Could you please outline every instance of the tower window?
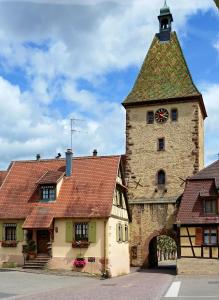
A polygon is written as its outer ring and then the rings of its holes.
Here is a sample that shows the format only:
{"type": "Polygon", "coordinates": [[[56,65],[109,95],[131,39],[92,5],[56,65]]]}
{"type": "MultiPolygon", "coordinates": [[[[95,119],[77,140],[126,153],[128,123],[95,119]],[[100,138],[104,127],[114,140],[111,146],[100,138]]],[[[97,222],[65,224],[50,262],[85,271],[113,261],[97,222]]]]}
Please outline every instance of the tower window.
{"type": "Polygon", "coordinates": [[[168,27],[169,23],[168,25],[168,19],[163,19],[161,23],[161,29],[164,29],[162,30],[168,29],[169,25],[168,27]]]}
{"type": "Polygon", "coordinates": [[[154,122],[154,112],[152,111],[148,111],[147,114],[147,124],[153,124],[154,122]]]}
{"type": "Polygon", "coordinates": [[[160,170],[157,175],[157,184],[160,185],[165,185],[166,183],[166,175],[164,171],[162,170],[160,170]]]}
{"type": "Polygon", "coordinates": [[[171,112],[171,120],[174,121],[178,121],[178,110],[176,109],[172,109],[171,112]]]}
{"type": "Polygon", "coordinates": [[[164,151],[165,149],[165,139],[163,138],[159,138],[158,141],[158,149],[156,150],[160,151],[164,151]]]}

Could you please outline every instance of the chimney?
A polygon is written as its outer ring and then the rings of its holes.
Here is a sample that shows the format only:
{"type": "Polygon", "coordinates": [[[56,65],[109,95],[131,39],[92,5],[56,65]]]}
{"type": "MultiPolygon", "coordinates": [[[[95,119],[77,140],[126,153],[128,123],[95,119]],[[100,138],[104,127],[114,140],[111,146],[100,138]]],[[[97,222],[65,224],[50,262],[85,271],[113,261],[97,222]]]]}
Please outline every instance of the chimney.
{"type": "Polygon", "coordinates": [[[73,154],[71,149],[67,149],[66,154],[66,177],[70,177],[72,174],[72,160],[73,154]]]}
{"type": "Polygon", "coordinates": [[[97,156],[97,152],[98,153],[96,149],[94,149],[93,152],[93,156],[97,156]]]}
{"type": "Polygon", "coordinates": [[[38,155],[37,153],[36,158],[37,161],[40,160],[41,157],[39,153],[38,155]]]}

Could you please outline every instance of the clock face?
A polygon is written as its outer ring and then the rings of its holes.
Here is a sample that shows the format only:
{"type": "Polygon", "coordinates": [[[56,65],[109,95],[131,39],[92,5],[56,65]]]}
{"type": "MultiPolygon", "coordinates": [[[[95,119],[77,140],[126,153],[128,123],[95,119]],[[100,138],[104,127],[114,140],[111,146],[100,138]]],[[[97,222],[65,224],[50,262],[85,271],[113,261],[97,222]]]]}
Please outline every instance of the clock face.
{"type": "Polygon", "coordinates": [[[162,108],[158,109],[155,113],[155,118],[158,123],[164,123],[168,120],[169,114],[167,109],[162,108]]]}

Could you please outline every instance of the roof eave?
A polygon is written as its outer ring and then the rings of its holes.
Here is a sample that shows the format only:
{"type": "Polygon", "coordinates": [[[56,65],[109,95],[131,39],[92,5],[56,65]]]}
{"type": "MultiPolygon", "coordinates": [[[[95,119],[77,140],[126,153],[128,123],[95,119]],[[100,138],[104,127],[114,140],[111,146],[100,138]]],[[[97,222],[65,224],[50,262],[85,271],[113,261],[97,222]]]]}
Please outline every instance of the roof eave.
{"type": "Polygon", "coordinates": [[[164,103],[166,104],[176,102],[180,103],[181,102],[185,102],[190,101],[197,100],[201,103],[200,104],[204,119],[207,117],[207,112],[204,103],[203,98],[201,94],[197,94],[197,95],[190,96],[169,98],[157,99],[149,100],[145,99],[140,101],[138,100],[127,101],[122,102],[122,104],[125,109],[130,107],[139,106],[152,105],[156,104],[160,104],[164,103]]]}

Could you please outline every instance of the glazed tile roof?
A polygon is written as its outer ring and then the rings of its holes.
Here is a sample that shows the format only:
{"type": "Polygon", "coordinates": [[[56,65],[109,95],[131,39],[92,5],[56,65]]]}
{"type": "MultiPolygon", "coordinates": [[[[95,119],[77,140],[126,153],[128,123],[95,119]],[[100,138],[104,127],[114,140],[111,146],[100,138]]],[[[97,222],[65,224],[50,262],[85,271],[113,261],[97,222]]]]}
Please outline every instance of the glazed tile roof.
{"type": "Polygon", "coordinates": [[[43,203],[32,201],[39,185],[38,182],[46,172],[51,171],[57,174],[65,171],[65,160],[61,159],[32,161],[17,161],[13,162],[6,179],[0,189],[0,218],[4,219],[9,218],[27,219],[24,226],[37,226],[40,222],[44,222],[45,213],[41,208],[48,208],[49,212],[49,216],[45,220],[46,226],[49,226],[51,216],[55,218],[70,217],[81,217],[98,218],[109,217],[111,212],[114,191],[116,184],[116,179],[121,157],[117,156],[96,157],[90,157],[74,158],[72,166],[72,177],[64,177],[58,197],[55,202],[43,203]]]}
{"type": "Polygon", "coordinates": [[[171,40],[168,42],[162,42],[155,36],[141,69],[137,79],[132,90],[123,103],[124,105],[134,103],[140,103],[146,101],[188,97],[195,96],[201,97],[201,95],[193,82],[177,37],[176,32],[171,32],[171,40]]]}
{"type": "Polygon", "coordinates": [[[211,197],[218,197],[218,194],[216,192],[215,182],[214,179],[189,179],[186,184],[185,190],[182,197],[179,210],[177,216],[177,222],[184,224],[200,224],[219,223],[219,215],[208,215],[204,214],[203,209],[203,198],[200,197],[200,194],[204,193],[205,194],[208,190],[208,197],[210,193],[211,197]]]}

